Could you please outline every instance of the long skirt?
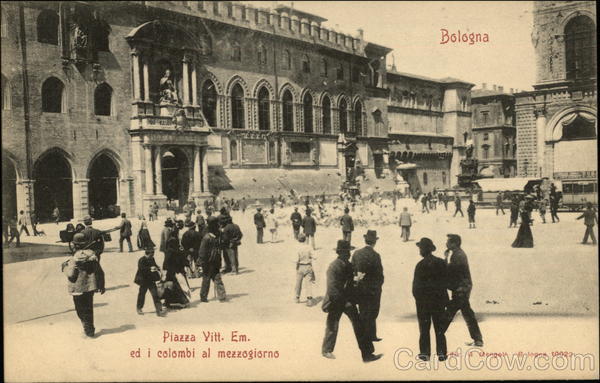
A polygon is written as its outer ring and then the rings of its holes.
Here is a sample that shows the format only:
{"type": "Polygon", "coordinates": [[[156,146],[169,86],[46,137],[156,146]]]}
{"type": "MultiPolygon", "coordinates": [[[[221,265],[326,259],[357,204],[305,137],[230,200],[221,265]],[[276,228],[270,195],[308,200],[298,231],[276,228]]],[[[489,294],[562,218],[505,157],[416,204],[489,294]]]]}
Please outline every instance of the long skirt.
{"type": "Polygon", "coordinates": [[[172,282],[172,287],[165,296],[165,304],[168,306],[176,305],[179,306],[185,306],[190,303],[191,295],[191,291],[189,285],[185,276],[181,273],[176,273],[171,275],[167,275],[167,281],[172,282]]]}
{"type": "Polygon", "coordinates": [[[155,245],[150,236],[148,229],[141,229],[138,234],[137,244],[139,249],[153,248],[156,246],[155,245]]]}
{"type": "Polygon", "coordinates": [[[533,238],[530,226],[528,222],[522,222],[519,228],[516,238],[512,244],[512,247],[519,248],[533,248],[534,246],[533,238]]]}

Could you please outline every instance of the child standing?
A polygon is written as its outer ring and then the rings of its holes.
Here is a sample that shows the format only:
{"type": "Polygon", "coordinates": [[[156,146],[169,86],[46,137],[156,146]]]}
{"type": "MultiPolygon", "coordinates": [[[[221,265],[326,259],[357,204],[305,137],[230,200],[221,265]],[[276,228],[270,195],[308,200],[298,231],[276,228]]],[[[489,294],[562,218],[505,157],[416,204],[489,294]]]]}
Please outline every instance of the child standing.
{"type": "Polygon", "coordinates": [[[134,282],[139,285],[139,289],[136,308],[139,315],[143,315],[142,309],[144,305],[146,292],[150,291],[156,310],[156,314],[159,316],[166,316],[162,309],[162,305],[160,300],[155,282],[161,280],[161,273],[154,258],[154,248],[149,247],[145,249],[145,254],[138,261],[138,268],[135,277],[134,282]]]}
{"type": "Polygon", "coordinates": [[[304,279],[308,278],[309,280],[305,287],[307,299],[307,306],[314,306],[316,302],[313,300],[312,293],[312,286],[315,282],[315,276],[312,265],[312,262],[315,258],[310,246],[305,246],[306,238],[305,234],[300,234],[298,238],[300,245],[298,253],[298,259],[296,263],[296,273],[295,302],[300,304],[300,297],[304,279]]]}

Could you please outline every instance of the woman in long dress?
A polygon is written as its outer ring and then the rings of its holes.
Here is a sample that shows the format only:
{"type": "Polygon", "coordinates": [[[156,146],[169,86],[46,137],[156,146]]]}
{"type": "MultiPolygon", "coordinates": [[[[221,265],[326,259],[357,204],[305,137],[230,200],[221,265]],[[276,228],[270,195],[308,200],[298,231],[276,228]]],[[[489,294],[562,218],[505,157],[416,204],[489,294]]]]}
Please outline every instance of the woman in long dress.
{"type": "Polygon", "coordinates": [[[146,223],[145,217],[142,217],[140,229],[138,233],[138,238],[137,242],[139,250],[144,250],[150,248],[154,248],[155,246],[154,242],[152,241],[147,225],[147,221],[146,223]]]}
{"type": "Polygon", "coordinates": [[[519,248],[533,248],[534,244],[531,230],[530,225],[531,221],[530,219],[530,215],[527,209],[525,208],[524,203],[522,203],[520,212],[521,216],[521,223],[515,241],[512,243],[512,247],[519,248]]]}

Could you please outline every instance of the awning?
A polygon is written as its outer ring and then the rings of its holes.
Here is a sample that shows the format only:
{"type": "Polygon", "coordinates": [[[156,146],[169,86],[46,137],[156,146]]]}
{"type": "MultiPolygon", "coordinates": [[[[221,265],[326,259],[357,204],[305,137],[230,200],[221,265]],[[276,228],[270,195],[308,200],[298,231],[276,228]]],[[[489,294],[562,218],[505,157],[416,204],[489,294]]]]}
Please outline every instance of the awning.
{"type": "Polygon", "coordinates": [[[491,178],[489,179],[480,179],[474,182],[479,185],[483,192],[515,191],[523,191],[529,182],[542,180],[535,178],[491,178]]]}
{"type": "Polygon", "coordinates": [[[338,169],[322,169],[318,170],[306,169],[224,169],[224,176],[228,181],[229,187],[224,190],[220,190],[219,196],[238,199],[243,197],[247,199],[260,198],[267,198],[271,196],[288,195],[292,189],[298,195],[320,195],[324,193],[328,195],[338,194],[343,181],[338,169]]]}

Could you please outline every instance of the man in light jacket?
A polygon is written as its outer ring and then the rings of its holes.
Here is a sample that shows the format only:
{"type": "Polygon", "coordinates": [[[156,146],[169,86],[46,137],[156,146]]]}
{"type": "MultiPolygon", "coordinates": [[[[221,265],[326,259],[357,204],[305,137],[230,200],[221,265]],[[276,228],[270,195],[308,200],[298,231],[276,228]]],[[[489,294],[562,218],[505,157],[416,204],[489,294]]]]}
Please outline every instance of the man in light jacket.
{"type": "Polygon", "coordinates": [[[412,225],[411,213],[408,213],[408,208],[404,207],[399,219],[399,224],[401,228],[402,232],[401,233],[401,237],[405,243],[408,241],[410,236],[410,229],[412,225]]]}

